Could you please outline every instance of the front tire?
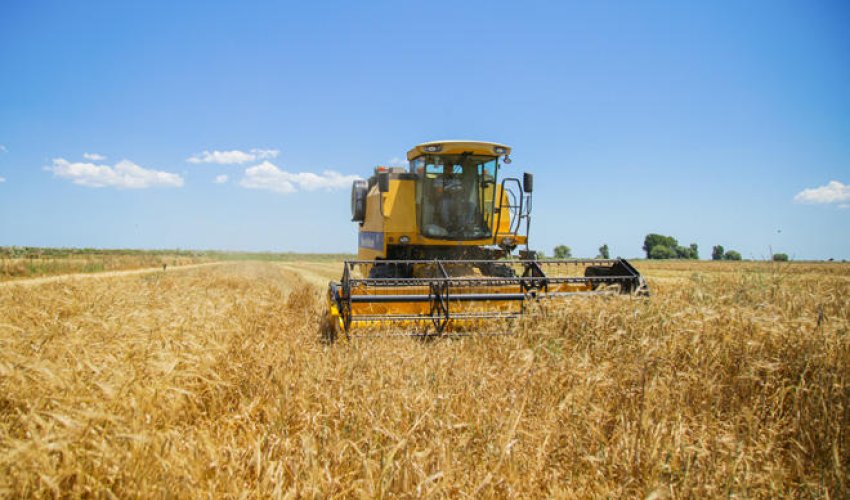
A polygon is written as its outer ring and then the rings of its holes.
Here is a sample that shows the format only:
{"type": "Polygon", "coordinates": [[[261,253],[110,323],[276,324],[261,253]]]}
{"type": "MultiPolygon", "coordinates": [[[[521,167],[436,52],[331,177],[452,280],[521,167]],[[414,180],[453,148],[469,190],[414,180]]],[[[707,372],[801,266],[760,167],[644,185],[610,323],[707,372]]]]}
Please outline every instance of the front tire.
{"type": "Polygon", "coordinates": [[[408,269],[412,266],[400,264],[380,264],[376,263],[371,268],[369,272],[369,279],[390,279],[407,278],[412,277],[412,270],[408,269]]]}
{"type": "Polygon", "coordinates": [[[491,263],[484,266],[481,266],[480,269],[483,274],[490,277],[507,278],[513,278],[517,276],[513,268],[505,264],[499,264],[491,263]]]}
{"type": "Polygon", "coordinates": [[[331,316],[329,311],[326,310],[323,314],[319,329],[319,334],[321,342],[325,344],[331,345],[335,343],[337,339],[337,330],[335,318],[331,316]]]}

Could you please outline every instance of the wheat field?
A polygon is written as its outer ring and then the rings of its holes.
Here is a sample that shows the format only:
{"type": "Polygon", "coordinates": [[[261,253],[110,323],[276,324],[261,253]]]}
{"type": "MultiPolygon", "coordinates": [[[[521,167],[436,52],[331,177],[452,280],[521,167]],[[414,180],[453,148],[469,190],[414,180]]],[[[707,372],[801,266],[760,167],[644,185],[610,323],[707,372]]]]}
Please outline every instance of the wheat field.
{"type": "Polygon", "coordinates": [[[336,497],[531,496],[572,497],[753,497],[790,496],[847,497],[850,468],[850,305],[850,264],[638,262],[654,293],[649,300],[627,298],[578,298],[544,307],[515,327],[516,336],[421,342],[409,339],[378,339],[325,345],[317,338],[324,307],[323,286],[340,273],[340,264],[323,262],[230,262],[196,268],[37,283],[13,282],[0,285],[0,496],[336,497]]]}

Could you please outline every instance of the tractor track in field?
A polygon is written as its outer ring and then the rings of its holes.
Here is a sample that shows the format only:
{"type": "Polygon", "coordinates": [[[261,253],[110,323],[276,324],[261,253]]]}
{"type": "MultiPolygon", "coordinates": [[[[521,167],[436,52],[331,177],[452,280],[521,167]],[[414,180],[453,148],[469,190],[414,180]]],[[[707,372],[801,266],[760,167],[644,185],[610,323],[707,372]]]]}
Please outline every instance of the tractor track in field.
{"type": "Polygon", "coordinates": [[[176,266],[169,267],[164,270],[161,266],[147,268],[116,271],[108,271],[92,273],[79,273],[63,274],[32,278],[16,279],[0,282],[0,287],[20,285],[23,286],[35,286],[43,284],[82,279],[82,280],[89,279],[108,278],[152,273],[159,272],[172,272],[227,264],[230,262],[223,261],[219,262],[214,262],[176,266]]]}
{"type": "Polygon", "coordinates": [[[37,286],[45,284],[79,280],[103,279],[118,278],[128,276],[158,273],[169,273],[209,267],[232,266],[236,267],[247,262],[252,264],[251,268],[264,268],[266,273],[270,270],[274,270],[278,284],[287,291],[300,282],[319,288],[324,288],[330,280],[338,278],[339,265],[335,263],[311,262],[217,261],[213,262],[168,267],[164,270],[160,267],[152,267],[136,269],[90,273],[74,273],[0,281],[0,288],[16,286],[37,286]]]}
{"type": "Polygon", "coordinates": [[[321,288],[325,288],[330,280],[338,280],[341,273],[341,264],[337,263],[327,264],[329,263],[299,262],[294,263],[277,263],[277,266],[284,270],[295,274],[307,283],[321,288]]]}

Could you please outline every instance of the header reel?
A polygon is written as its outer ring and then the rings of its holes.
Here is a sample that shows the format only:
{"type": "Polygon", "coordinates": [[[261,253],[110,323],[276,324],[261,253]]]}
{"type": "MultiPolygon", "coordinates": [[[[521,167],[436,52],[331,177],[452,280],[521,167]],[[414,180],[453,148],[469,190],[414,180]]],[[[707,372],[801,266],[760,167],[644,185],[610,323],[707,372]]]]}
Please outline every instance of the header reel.
{"type": "Polygon", "coordinates": [[[375,261],[357,260],[346,261],[341,281],[330,283],[328,293],[330,324],[325,336],[332,341],[341,333],[347,337],[401,335],[420,337],[436,337],[448,335],[488,334],[494,324],[509,322],[526,315],[529,303],[544,300],[563,299],[576,296],[628,294],[637,296],[648,295],[648,287],[638,271],[623,259],[569,259],[563,260],[388,260],[375,261]],[[392,273],[377,273],[371,268],[379,266],[389,269],[405,269],[414,271],[403,277],[397,277],[392,273]]]}

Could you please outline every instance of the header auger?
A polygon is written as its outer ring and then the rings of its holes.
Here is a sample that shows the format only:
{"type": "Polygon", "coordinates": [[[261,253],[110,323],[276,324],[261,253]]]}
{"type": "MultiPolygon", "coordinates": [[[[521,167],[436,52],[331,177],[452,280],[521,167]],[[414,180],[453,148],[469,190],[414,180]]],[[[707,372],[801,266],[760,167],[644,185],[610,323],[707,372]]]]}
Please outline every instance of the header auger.
{"type": "Polygon", "coordinates": [[[530,301],[580,295],[614,294],[649,294],[644,278],[624,259],[589,259],[539,260],[528,247],[533,181],[531,174],[525,173],[522,180],[510,177],[499,180],[500,163],[509,164],[510,147],[496,143],[465,141],[440,141],[421,144],[408,151],[409,169],[398,167],[377,167],[370,179],[354,181],[351,196],[352,220],[359,223],[359,259],[345,262],[341,281],[329,283],[329,313],[326,336],[333,340],[340,331],[347,336],[363,334],[431,336],[472,332],[494,322],[520,318],[527,310],[530,301]],[[513,256],[520,244],[526,247],[513,256]]]}

